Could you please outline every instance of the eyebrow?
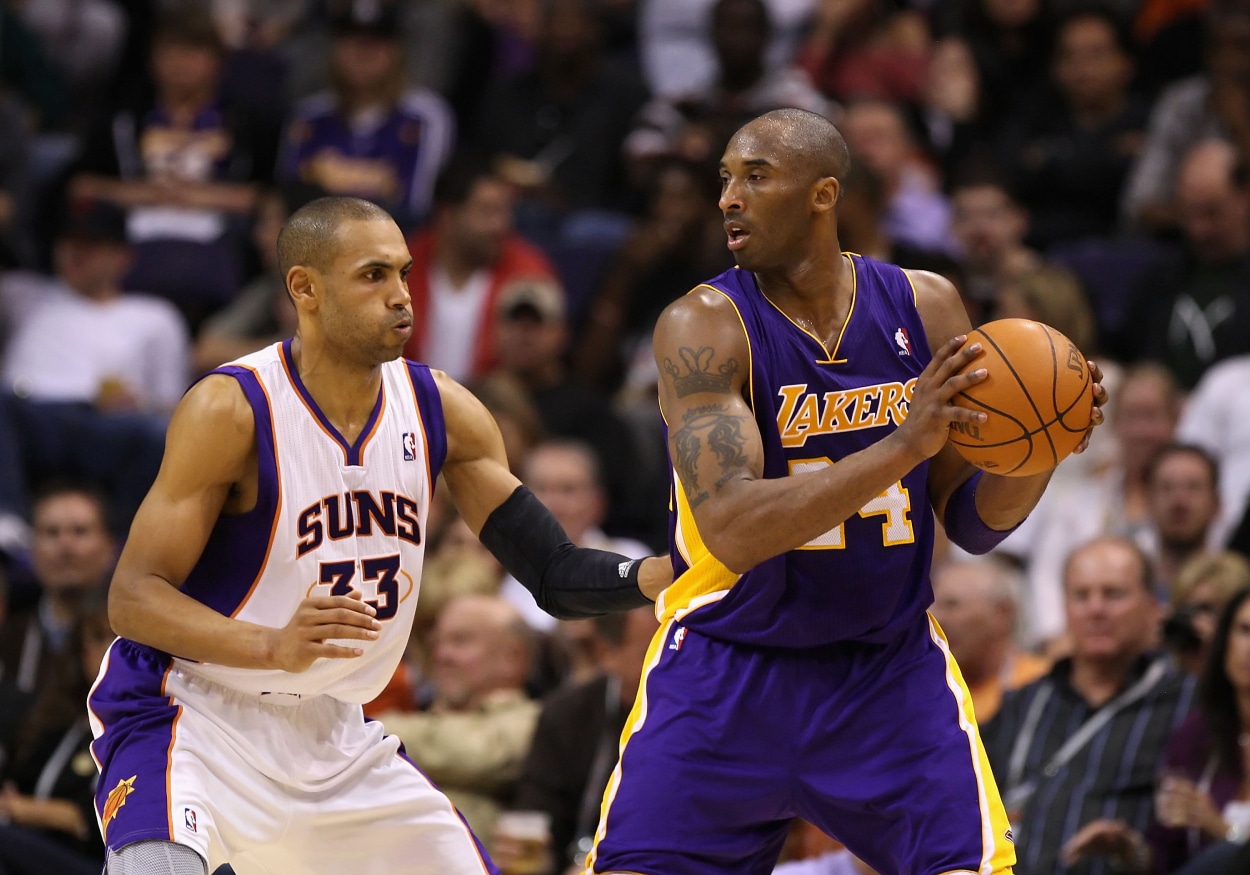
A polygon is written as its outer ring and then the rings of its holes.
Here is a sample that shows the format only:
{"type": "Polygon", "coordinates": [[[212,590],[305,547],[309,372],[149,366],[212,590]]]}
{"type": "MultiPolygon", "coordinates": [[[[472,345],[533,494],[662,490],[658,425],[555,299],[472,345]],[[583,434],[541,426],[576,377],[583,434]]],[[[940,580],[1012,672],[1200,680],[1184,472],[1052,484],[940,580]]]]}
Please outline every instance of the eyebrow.
{"type": "MultiPolygon", "coordinates": [[[[772,163],[767,158],[753,158],[744,160],[740,163],[748,167],[773,167],[772,163]]],[[[728,165],[723,161],[719,165],[719,169],[723,170],[728,169],[728,165]]]]}
{"type": "MultiPolygon", "coordinates": [[[[389,270],[393,268],[393,264],[388,261],[374,259],[361,264],[357,266],[356,271],[364,270],[376,268],[380,268],[389,270]]],[[[411,257],[397,269],[401,270],[410,269],[414,262],[411,257]]]]}

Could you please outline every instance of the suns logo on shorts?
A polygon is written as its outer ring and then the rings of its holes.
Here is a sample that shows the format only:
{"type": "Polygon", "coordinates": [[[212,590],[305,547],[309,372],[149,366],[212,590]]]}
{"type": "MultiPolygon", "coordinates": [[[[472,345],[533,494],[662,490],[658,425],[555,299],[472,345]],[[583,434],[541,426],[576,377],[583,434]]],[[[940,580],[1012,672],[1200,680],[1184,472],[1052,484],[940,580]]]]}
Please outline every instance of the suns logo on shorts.
{"type": "Polygon", "coordinates": [[[116,816],[118,812],[126,803],[127,797],[134,792],[134,783],[138,775],[134,775],[128,779],[120,780],[115,788],[108,793],[101,815],[101,821],[102,829],[106,832],[110,823],[116,816]]]}

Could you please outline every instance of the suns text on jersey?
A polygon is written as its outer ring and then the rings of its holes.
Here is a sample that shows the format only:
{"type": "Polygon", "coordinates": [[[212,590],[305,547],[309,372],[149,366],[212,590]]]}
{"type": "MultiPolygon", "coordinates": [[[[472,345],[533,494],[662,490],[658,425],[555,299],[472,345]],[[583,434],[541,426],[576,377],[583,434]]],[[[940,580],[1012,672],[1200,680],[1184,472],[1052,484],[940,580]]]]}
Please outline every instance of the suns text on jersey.
{"type": "Polygon", "coordinates": [[[783,447],[802,447],[810,436],[872,428],[892,423],[898,425],[904,421],[916,381],[914,377],[905,383],[889,382],[843,390],[828,391],[821,394],[808,392],[808,384],[783,385],[777,390],[782,401],[776,417],[783,447]]]}
{"type": "Polygon", "coordinates": [[[370,536],[376,533],[399,538],[415,545],[421,543],[421,529],[418,517],[418,505],[416,500],[386,490],[376,494],[364,489],[326,496],[304,509],[298,514],[298,534],[297,557],[301,557],[321,546],[325,539],[336,540],[353,536],[370,536]]]}

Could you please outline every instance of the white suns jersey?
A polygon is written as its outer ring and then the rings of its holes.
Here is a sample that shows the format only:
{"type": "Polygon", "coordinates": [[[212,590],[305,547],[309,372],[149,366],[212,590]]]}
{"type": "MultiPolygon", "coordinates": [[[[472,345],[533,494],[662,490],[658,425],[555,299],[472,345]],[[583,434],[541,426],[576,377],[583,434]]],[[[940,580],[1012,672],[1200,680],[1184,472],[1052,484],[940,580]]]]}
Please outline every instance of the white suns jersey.
{"type": "Polygon", "coordinates": [[[334,642],[364,649],[362,657],[318,660],[305,672],[248,669],[176,660],[181,668],[240,691],[328,695],[347,702],[364,703],[373,699],[390,680],[408,643],[421,577],[431,492],[446,453],[446,436],[440,398],[428,367],[400,359],[382,366],[381,390],[374,411],[356,441],[349,445],[320,411],[299,378],[287,340],[216,370],[238,379],[254,412],[258,447],[258,497],[255,509],[237,516],[221,516],[200,559],[182,588],[185,593],[226,616],[270,627],[285,627],[304,597],[359,593],[375,608],[382,627],[378,639],[334,642]]]}

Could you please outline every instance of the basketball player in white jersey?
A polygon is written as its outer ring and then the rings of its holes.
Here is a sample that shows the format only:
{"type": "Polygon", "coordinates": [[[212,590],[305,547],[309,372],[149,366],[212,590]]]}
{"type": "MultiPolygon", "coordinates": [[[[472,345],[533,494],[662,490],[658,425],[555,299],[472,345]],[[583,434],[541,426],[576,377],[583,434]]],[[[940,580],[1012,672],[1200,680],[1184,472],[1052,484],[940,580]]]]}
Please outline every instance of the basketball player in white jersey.
{"type": "Polygon", "coordinates": [[[573,547],[545,508],[509,473],[497,424],[472,395],[445,375],[399,357],[414,325],[405,278],[412,263],[403,236],[388,214],[368,201],[326,197],[294,213],[278,238],[279,261],[300,320],[296,337],[218,369],[190,389],[172,417],[161,471],[135,519],[110,589],[110,619],[121,637],[111,646],[89,700],[100,781],[96,809],[108,849],[108,875],[201,875],[229,862],[239,875],[320,873],[452,875],[496,871],[461,818],[379,725],[364,719],[361,707],[386,686],[407,643],[420,581],[431,492],[440,471],[464,520],[546,609],[560,616],[582,616],[646,604],[672,577],[668,559],[641,560],[573,547]]]}

